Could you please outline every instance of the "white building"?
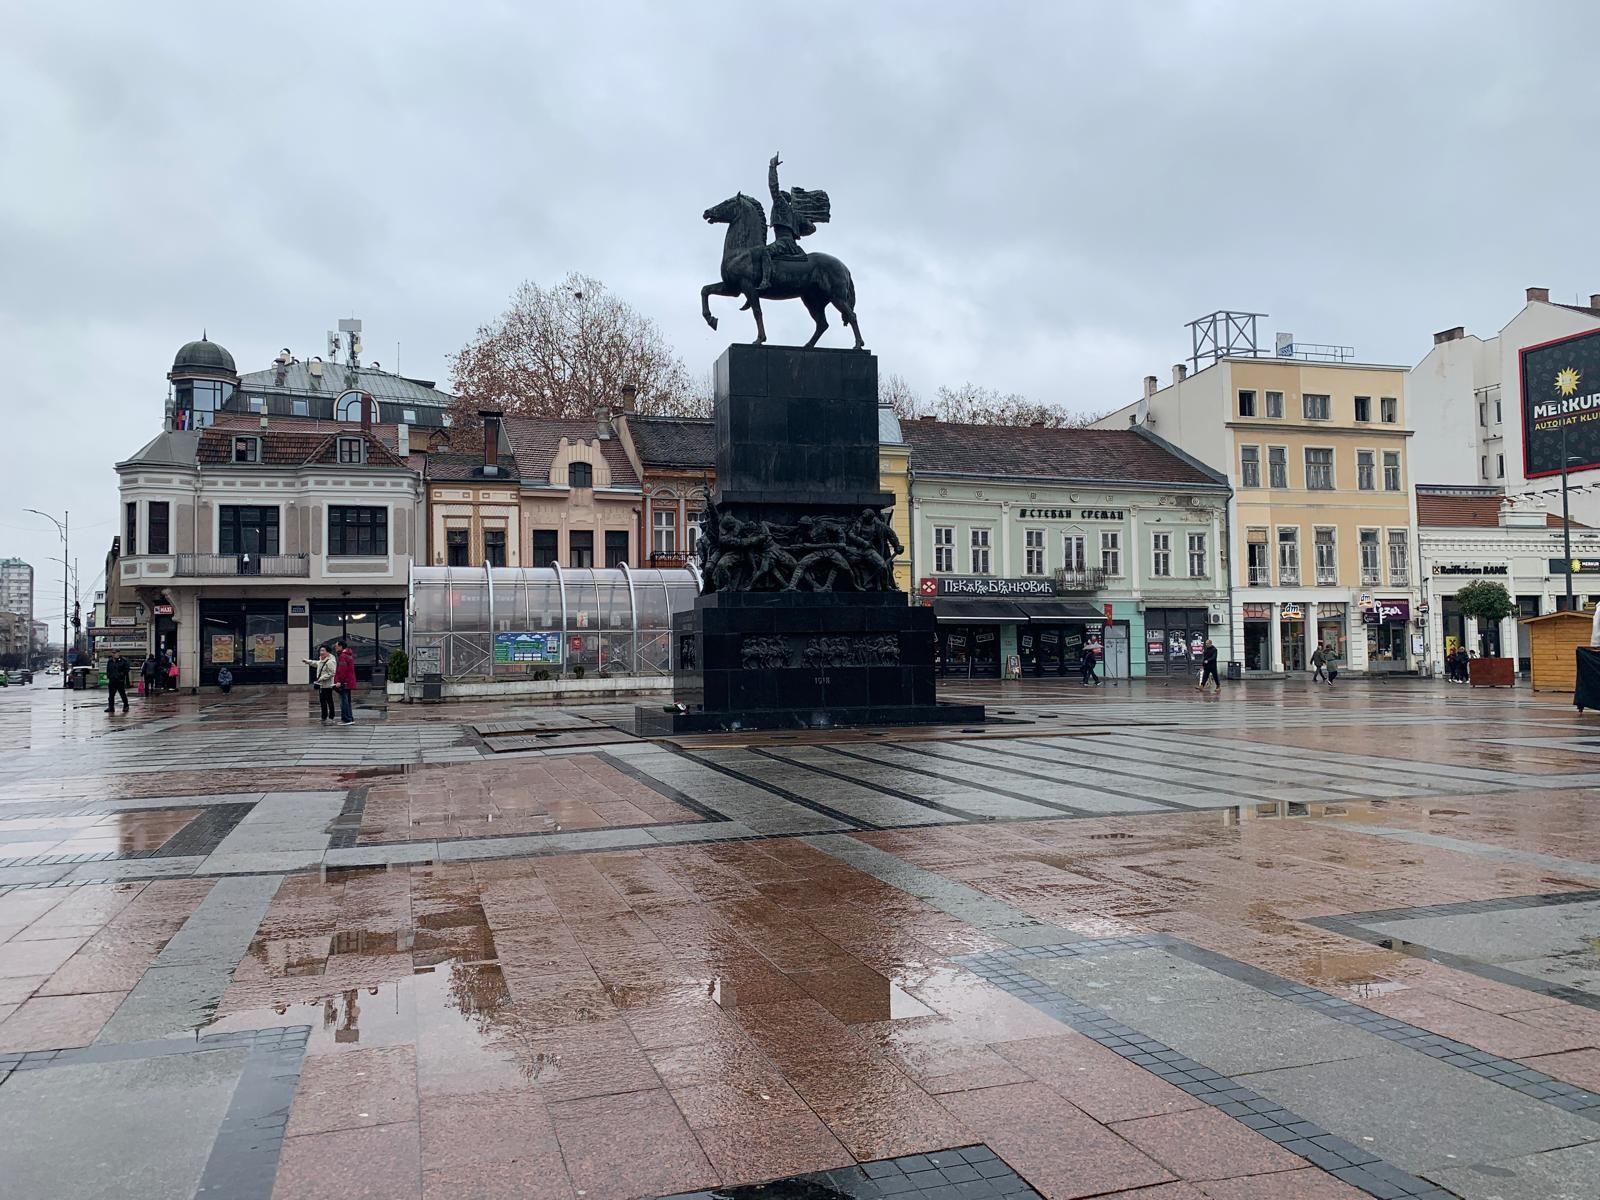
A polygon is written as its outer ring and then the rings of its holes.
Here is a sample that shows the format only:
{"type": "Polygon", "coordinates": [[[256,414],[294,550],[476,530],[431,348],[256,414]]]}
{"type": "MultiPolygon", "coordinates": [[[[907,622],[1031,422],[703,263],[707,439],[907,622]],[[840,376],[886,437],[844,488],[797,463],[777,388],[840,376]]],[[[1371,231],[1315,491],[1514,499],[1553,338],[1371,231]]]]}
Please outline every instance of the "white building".
{"type": "Polygon", "coordinates": [[[31,629],[33,622],[34,572],[32,566],[18,558],[0,559],[0,611],[17,614],[27,628],[31,629]]]}
{"type": "MultiPolygon", "coordinates": [[[[1427,651],[1433,672],[1442,672],[1443,656],[1461,644],[1483,655],[1517,657],[1521,671],[1528,669],[1529,634],[1518,618],[1556,612],[1565,594],[1567,575],[1550,571],[1551,560],[1565,557],[1560,519],[1545,504],[1508,498],[1497,487],[1480,485],[1418,485],[1416,498],[1423,599],[1427,607],[1427,651]],[[1518,606],[1518,613],[1493,628],[1480,628],[1475,620],[1463,617],[1454,600],[1459,588],[1480,579],[1502,583],[1518,606]]],[[[1600,530],[1576,526],[1571,531],[1571,552],[1575,558],[1600,559],[1600,530]]],[[[1600,574],[1572,576],[1575,608],[1600,599],[1600,574]]]]}
{"type": "MultiPolygon", "coordinates": [[[[1527,480],[1523,470],[1523,436],[1519,351],[1523,348],[1600,328],[1600,294],[1590,295],[1588,305],[1551,302],[1548,288],[1528,288],[1523,308],[1496,334],[1486,337],[1470,335],[1460,326],[1435,333],[1433,349],[1407,374],[1406,391],[1411,422],[1417,435],[1410,449],[1414,478],[1436,484],[1501,486],[1512,497],[1531,491],[1550,494],[1551,479],[1527,480]]],[[[1572,492],[1572,516],[1588,524],[1600,525],[1600,490],[1572,492]]],[[[1593,477],[1576,471],[1575,482],[1593,477]]]]}

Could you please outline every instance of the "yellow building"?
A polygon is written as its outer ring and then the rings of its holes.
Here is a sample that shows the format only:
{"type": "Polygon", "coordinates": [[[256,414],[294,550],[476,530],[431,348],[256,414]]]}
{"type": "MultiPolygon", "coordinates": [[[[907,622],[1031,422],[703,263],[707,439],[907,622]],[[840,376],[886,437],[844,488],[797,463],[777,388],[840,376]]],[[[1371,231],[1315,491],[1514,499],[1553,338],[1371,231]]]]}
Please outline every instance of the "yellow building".
{"type": "Polygon", "coordinates": [[[894,497],[890,523],[904,547],[904,552],[896,559],[893,570],[897,586],[909,595],[912,588],[911,529],[911,507],[909,491],[909,465],[910,449],[902,435],[898,419],[890,406],[879,405],[880,487],[894,497]]]}
{"type": "Polygon", "coordinates": [[[1416,567],[1416,515],[1408,458],[1409,429],[1404,397],[1405,367],[1264,357],[1224,356],[1192,374],[1179,365],[1165,389],[1147,376],[1143,398],[1099,422],[1105,428],[1147,423],[1153,432],[1227,475],[1233,489],[1228,536],[1234,639],[1249,673],[1304,671],[1319,641],[1331,647],[1341,670],[1356,672],[1413,671],[1423,661],[1416,567]]]}

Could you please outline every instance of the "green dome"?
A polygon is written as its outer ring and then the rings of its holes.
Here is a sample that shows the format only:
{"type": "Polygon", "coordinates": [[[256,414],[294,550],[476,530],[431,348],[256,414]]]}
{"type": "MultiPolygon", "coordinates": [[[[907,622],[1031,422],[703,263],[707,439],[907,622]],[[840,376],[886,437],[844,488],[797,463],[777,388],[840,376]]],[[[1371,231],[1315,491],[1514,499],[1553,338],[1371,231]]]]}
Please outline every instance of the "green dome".
{"type": "Polygon", "coordinates": [[[237,374],[234,358],[225,348],[203,337],[199,340],[190,342],[181,347],[173,360],[172,373],[179,374],[191,372],[221,373],[231,375],[237,374]]]}

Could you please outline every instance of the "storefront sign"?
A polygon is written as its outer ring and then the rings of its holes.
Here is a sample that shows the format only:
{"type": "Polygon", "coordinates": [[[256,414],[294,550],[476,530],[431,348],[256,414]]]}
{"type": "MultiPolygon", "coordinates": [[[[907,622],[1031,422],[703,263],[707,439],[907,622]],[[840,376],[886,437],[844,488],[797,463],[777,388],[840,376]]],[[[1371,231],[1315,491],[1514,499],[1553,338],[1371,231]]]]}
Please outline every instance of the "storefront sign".
{"type": "Polygon", "coordinates": [[[1365,622],[1369,624],[1402,624],[1410,619],[1410,608],[1408,599],[1379,599],[1374,606],[1363,614],[1365,622]]]}
{"type": "Polygon", "coordinates": [[[1152,637],[1147,639],[1146,651],[1149,658],[1160,658],[1164,657],[1166,645],[1163,637],[1152,637]]]}
{"type": "Polygon", "coordinates": [[[1302,608],[1299,604],[1286,603],[1282,605],[1280,615],[1282,620],[1299,621],[1304,619],[1304,612],[1302,608]]]}
{"type": "Polygon", "coordinates": [[[138,618],[131,616],[110,616],[107,622],[109,626],[134,626],[138,624],[138,618]]]}
{"type": "Polygon", "coordinates": [[[156,604],[152,606],[152,613],[157,616],[170,616],[174,615],[174,607],[170,604],[156,604]]]}
{"type": "Polygon", "coordinates": [[[1271,604],[1261,603],[1244,603],[1243,608],[1243,619],[1248,620],[1270,620],[1271,612],[1271,604]]]}
{"type": "Polygon", "coordinates": [[[1495,576],[1504,577],[1509,575],[1508,563],[1434,563],[1431,567],[1431,574],[1435,576],[1495,576]]]}
{"type": "Polygon", "coordinates": [[[1030,508],[1019,508],[1016,513],[1019,520],[1093,520],[1120,521],[1124,519],[1124,511],[1112,509],[1030,508]]]}
{"type": "Polygon", "coordinates": [[[277,662],[278,656],[278,634],[257,634],[253,636],[252,647],[252,662],[259,664],[273,664],[277,662]]]}
{"type": "Polygon", "coordinates": [[[1028,597],[1055,596],[1057,592],[1053,578],[1044,577],[1011,578],[938,576],[921,578],[918,591],[924,596],[957,597],[1028,597]]]}
{"type": "MultiPolygon", "coordinates": [[[[507,633],[497,633],[494,640],[493,659],[496,664],[530,663],[539,664],[559,664],[561,660],[561,632],[538,631],[520,631],[507,633]]],[[[581,644],[582,639],[573,639],[581,644]]]]}
{"type": "Polygon", "coordinates": [[[234,660],[235,637],[231,634],[213,634],[211,641],[211,661],[212,665],[232,664],[234,660]]]}
{"type": "Polygon", "coordinates": [[[1557,558],[1551,558],[1548,565],[1548,573],[1554,575],[1579,574],[1600,574],[1600,559],[1583,559],[1575,558],[1570,560],[1557,558]]]}
{"type": "Polygon", "coordinates": [[[1560,474],[1564,460],[1578,471],[1600,466],[1600,332],[1593,331],[1522,349],[1520,354],[1525,477],[1532,478],[1560,474]]]}
{"type": "Polygon", "coordinates": [[[308,607],[305,603],[290,603],[288,611],[291,616],[302,616],[307,615],[308,607]]]}

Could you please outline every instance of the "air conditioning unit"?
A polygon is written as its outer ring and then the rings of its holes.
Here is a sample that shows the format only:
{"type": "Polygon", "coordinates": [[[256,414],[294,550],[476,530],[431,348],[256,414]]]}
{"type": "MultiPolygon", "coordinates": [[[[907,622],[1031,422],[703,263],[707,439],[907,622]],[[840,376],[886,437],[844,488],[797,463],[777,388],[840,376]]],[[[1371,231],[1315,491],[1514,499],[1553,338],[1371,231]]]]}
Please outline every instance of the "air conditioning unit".
{"type": "Polygon", "coordinates": [[[1222,614],[1213,610],[1208,616],[1208,624],[1215,626],[1221,626],[1224,622],[1224,618],[1222,614]]]}

